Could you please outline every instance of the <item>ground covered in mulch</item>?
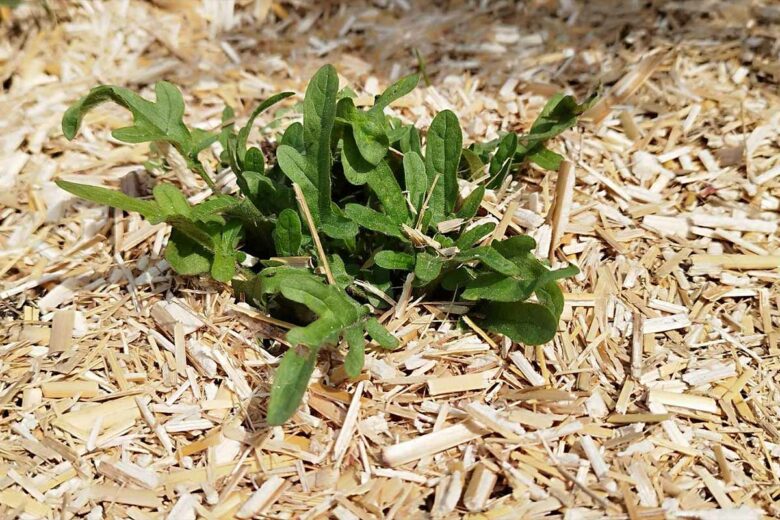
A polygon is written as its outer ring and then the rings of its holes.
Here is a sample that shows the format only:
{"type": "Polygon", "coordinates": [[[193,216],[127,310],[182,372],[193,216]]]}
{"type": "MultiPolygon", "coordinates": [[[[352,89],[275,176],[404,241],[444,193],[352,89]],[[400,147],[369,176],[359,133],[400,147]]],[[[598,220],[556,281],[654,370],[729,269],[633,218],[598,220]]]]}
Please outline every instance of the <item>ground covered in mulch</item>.
{"type": "MultiPolygon", "coordinates": [[[[0,518],[404,518],[654,518],[747,519],[780,516],[780,362],[780,242],[778,235],[780,200],[780,8],[774,2],[443,2],[438,6],[404,0],[348,3],[256,0],[182,0],[34,1],[0,12],[0,518]],[[64,109],[98,82],[122,85],[149,94],[152,83],[162,78],[180,85],[187,101],[186,121],[195,127],[217,128],[226,102],[242,121],[261,100],[284,89],[301,93],[313,71],[328,61],[365,101],[423,63],[429,82],[388,110],[426,129],[434,113],[447,107],[458,113],[467,141],[496,138],[501,131],[526,131],[549,95],[562,90],[581,96],[600,88],[603,96],[581,124],[552,143],[575,167],[558,175],[527,165],[483,203],[484,218],[508,222],[507,234],[532,234],[540,257],[577,263],[583,273],[564,283],[566,306],[557,338],[541,347],[528,347],[485,333],[465,317],[462,302],[403,301],[380,318],[403,344],[396,352],[369,352],[362,376],[349,380],[341,367],[344,351],[334,348],[323,355],[302,408],[285,427],[268,428],[263,421],[272,370],[283,350],[283,332],[261,312],[235,300],[227,285],[174,275],[161,255],[170,230],[130,214],[75,200],[52,183],[59,178],[145,192],[160,179],[178,184],[195,201],[209,195],[206,187],[171,151],[116,143],[109,131],[128,121],[126,112],[108,105],[90,114],[78,138],[68,143],[58,126],[64,109]]],[[[223,191],[236,190],[232,173],[215,171],[223,191]]],[[[276,135],[273,123],[251,140],[272,143],[276,135]]],[[[202,156],[207,166],[217,169],[219,145],[202,156]]]]}

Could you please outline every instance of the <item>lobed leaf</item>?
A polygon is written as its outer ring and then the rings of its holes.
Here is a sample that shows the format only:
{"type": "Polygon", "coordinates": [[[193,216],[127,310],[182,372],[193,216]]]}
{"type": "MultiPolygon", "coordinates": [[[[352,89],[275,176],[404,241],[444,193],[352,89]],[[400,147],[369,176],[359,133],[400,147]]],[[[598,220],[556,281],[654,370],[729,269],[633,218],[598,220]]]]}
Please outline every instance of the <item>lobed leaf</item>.
{"type": "Polygon", "coordinates": [[[131,197],[119,191],[101,187],[71,182],[63,180],[57,180],[56,183],[59,187],[78,197],[126,211],[139,213],[153,224],[159,223],[165,218],[165,214],[156,202],[147,201],[131,197]]]}

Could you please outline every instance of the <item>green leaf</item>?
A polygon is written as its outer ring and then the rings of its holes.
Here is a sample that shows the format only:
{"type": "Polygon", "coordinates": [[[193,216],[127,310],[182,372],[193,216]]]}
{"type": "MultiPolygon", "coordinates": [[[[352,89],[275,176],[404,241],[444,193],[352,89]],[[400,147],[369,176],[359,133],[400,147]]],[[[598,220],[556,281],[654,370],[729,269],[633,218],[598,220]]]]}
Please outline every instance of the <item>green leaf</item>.
{"type": "Polygon", "coordinates": [[[428,178],[428,186],[430,190],[434,180],[438,178],[429,201],[429,208],[432,218],[432,223],[435,224],[443,220],[447,214],[452,213],[458,196],[457,171],[462,151],[462,132],[456,115],[451,110],[444,110],[435,116],[429,129],[426,148],[426,166],[428,178]]]}
{"type": "Polygon", "coordinates": [[[515,157],[515,162],[522,162],[538,153],[543,154],[539,157],[544,162],[545,158],[549,161],[551,157],[545,157],[545,153],[541,151],[545,142],[575,125],[578,117],[594,103],[596,99],[595,95],[590,97],[581,104],[577,104],[576,100],[571,96],[556,93],[547,103],[533,124],[528,134],[520,137],[515,157]]]}
{"type": "Polygon", "coordinates": [[[368,173],[366,178],[368,186],[376,195],[383,207],[385,213],[390,219],[398,224],[408,222],[409,218],[409,212],[401,189],[392,171],[384,160],[368,173]]]}
{"type": "Polygon", "coordinates": [[[413,151],[409,151],[404,154],[403,162],[405,187],[409,195],[410,202],[419,215],[427,190],[427,179],[425,165],[419,154],[413,151]]]}
{"type": "Polygon", "coordinates": [[[413,256],[407,253],[397,252],[395,251],[385,250],[377,253],[374,257],[374,262],[380,267],[390,270],[396,270],[413,271],[415,264],[415,260],[413,256]]]}
{"type": "Polygon", "coordinates": [[[178,89],[170,83],[159,81],[155,86],[157,101],[153,103],[122,87],[103,85],[93,88],[88,95],[82,98],[67,110],[62,121],[63,132],[69,140],[74,138],[86,113],[100,104],[110,100],[130,110],[134,119],[134,125],[113,131],[114,138],[127,142],[135,143],[162,140],[166,140],[179,144],[186,145],[185,150],[189,151],[190,134],[182,120],[184,109],[183,99],[178,89]]]}
{"type": "Polygon", "coordinates": [[[482,246],[469,249],[461,252],[456,255],[454,259],[460,262],[465,262],[478,261],[496,271],[507,276],[511,276],[520,274],[520,270],[516,264],[503,256],[495,249],[489,246],[482,246]]]}
{"type": "Polygon", "coordinates": [[[278,216],[276,225],[273,232],[273,239],[278,256],[295,256],[299,254],[300,249],[302,242],[302,225],[299,217],[296,211],[288,208],[283,210],[278,216]]]}
{"type": "Polygon", "coordinates": [[[536,247],[536,242],[531,236],[525,235],[516,235],[493,243],[492,247],[498,251],[503,256],[510,259],[523,258],[529,255],[536,247]]]}
{"type": "Polygon", "coordinates": [[[160,81],[155,84],[156,102],[151,102],[125,88],[108,85],[102,85],[94,88],[66,111],[63,117],[62,124],[63,134],[70,140],[74,138],[86,113],[106,101],[112,101],[129,110],[133,117],[133,125],[117,129],[112,132],[113,137],[123,142],[132,143],[163,141],[171,143],[185,158],[190,166],[213,188],[213,183],[197,159],[197,155],[207,141],[206,132],[200,131],[193,136],[182,120],[184,112],[184,102],[180,91],[173,85],[164,81],[160,81]]]}
{"type": "Polygon", "coordinates": [[[242,202],[238,199],[229,195],[219,194],[211,197],[191,208],[191,217],[193,220],[208,221],[214,220],[214,217],[229,211],[239,205],[242,202]]]}
{"type": "Polygon", "coordinates": [[[484,328],[492,332],[502,334],[517,342],[529,345],[537,345],[546,343],[552,340],[557,330],[557,319],[546,306],[534,303],[524,302],[503,303],[493,302],[479,306],[479,312],[485,317],[478,322],[484,328]]]}
{"type": "Polygon", "coordinates": [[[214,260],[211,267],[211,274],[216,280],[224,282],[229,282],[235,274],[237,258],[237,246],[241,236],[242,230],[241,222],[236,221],[230,221],[225,224],[220,231],[215,241],[214,260]]]}
{"type": "Polygon", "coordinates": [[[360,373],[364,365],[365,353],[365,344],[363,336],[363,329],[358,326],[354,326],[347,329],[344,335],[348,345],[349,350],[345,359],[344,364],[346,374],[351,378],[357,377],[360,373]]]}
{"type": "Polygon", "coordinates": [[[280,167],[284,174],[293,182],[299,185],[303,193],[315,223],[321,222],[320,209],[320,199],[321,193],[316,183],[309,175],[310,164],[306,157],[302,156],[295,148],[287,145],[280,145],[277,150],[277,160],[280,167]]]}
{"type": "Polygon", "coordinates": [[[564,158],[560,155],[540,145],[540,149],[529,155],[528,155],[527,159],[532,162],[545,169],[552,171],[557,171],[564,158]]]}
{"type": "Polygon", "coordinates": [[[356,108],[351,98],[344,98],[339,102],[339,107],[345,118],[351,125],[354,139],[361,156],[370,164],[376,165],[386,156],[389,146],[389,139],[386,132],[385,118],[381,111],[374,111],[364,112],[356,108]]]}
{"type": "Polygon", "coordinates": [[[415,127],[409,124],[409,130],[400,142],[400,146],[402,153],[406,154],[410,152],[413,152],[417,154],[421,157],[423,157],[419,130],[415,127]]]}
{"type": "Polygon", "coordinates": [[[365,321],[365,329],[368,335],[379,344],[380,347],[384,349],[393,349],[397,348],[400,342],[395,336],[393,336],[376,318],[372,317],[365,321]]]}
{"type": "Polygon", "coordinates": [[[256,147],[252,147],[247,150],[243,160],[242,167],[244,171],[250,171],[262,174],[265,172],[265,158],[261,150],[256,147]]]}
{"type": "Polygon", "coordinates": [[[341,160],[345,177],[352,184],[358,186],[364,185],[367,181],[368,173],[377,168],[364,159],[360,153],[351,131],[347,129],[344,131],[342,139],[341,160]]]}
{"type": "Polygon", "coordinates": [[[345,213],[348,218],[361,227],[387,235],[406,240],[398,224],[385,215],[365,206],[357,204],[347,204],[345,207],[345,213]]]}
{"type": "Polygon", "coordinates": [[[192,209],[183,193],[177,188],[170,184],[161,183],[156,185],[153,190],[153,194],[156,202],[166,217],[174,215],[179,215],[190,218],[192,214],[192,209]]]}
{"type": "Polygon", "coordinates": [[[484,164],[478,154],[468,148],[462,149],[462,158],[465,160],[468,167],[469,179],[473,180],[481,176],[484,172],[484,164]]]}
{"type": "Polygon", "coordinates": [[[263,295],[280,294],[289,300],[303,304],[319,316],[317,320],[303,327],[294,328],[288,332],[287,339],[293,345],[305,345],[311,347],[318,347],[326,343],[335,342],[338,336],[344,329],[353,325],[366,313],[366,309],[350,298],[336,286],[325,284],[322,279],[303,270],[285,267],[265,269],[261,274],[261,290],[263,295]]]}
{"type": "MultiPolygon", "coordinates": [[[[239,130],[237,140],[237,153],[240,164],[246,168],[245,160],[247,152],[246,146],[249,134],[256,118],[263,112],[272,106],[295,94],[292,92],[284,92],[273,95],[265,100],[253,111],[248,120],[246,125],[239,130]]],[[[262,170],[247,168],[258,172],[262,173],[262,170]]]]}
{"type": "Polygon", "coordinates": [[[306,201],[311,205],[316,204],[319,215],[329,215],[331,211],[331,135],[334,125],[336,109],[336,96],[338,89],[338,78],[335,68],[331,65],[325,65],[318,70],[308,84],[305,95],[303,107],[303,137],[306,159],[310,165],[307,172],[312,185],[318,192],[318,198],[306,201]]]}
{"type": "Polygon", "coordinates": [[[78,197],[98,203],[106,205],[126,211],[139,213],[153,224],[161,222],[166,216],[156,202],[146,201],[130,197],[119,191],[101,187],[71,182],[63,180],[57,180],[56,183],[59,187],[78,197]]]}
{"type": "Polygon", "coordinates": [[[490,177],[486,185],[488,189],[496,189],[500,187],[504,180],[508,172],[518,146],[518,136],[514,133],[507,133],[500,141],[497,149],[491,160],[488,173],[490,177]]]}
{"type": "Polygon", "coordinates": [[[284,355],[275,373],[267,413],[267,423],[271,426],[278,426],[284,424],[296,411],[306,390],[315,366],[318,348],[308,348],[303,355],[291,348],[284,355]]]}
{"type": "Polygon", "coordinates": [[[477,214],[485,192],[485,185],[480,185],[470,193],[466,198],[456,214],[457,217],[466,220],[473,218],[477,214]]]}
{"type": "Polygon", "coordinates": [[[492,222],[488,222],[486,223],[480,224],[470,228],[461,234],[461,235],[456,241],[455,245],[461,250],[465,250],[471,247],[476,243],[480,241],[494,231],[496,224],[492,222]]]}
{"type": "Polygon", "coordinates": [[[533,291],[535,285],[535,281],[529,280],[520,280],[498,273],[485,273],[478,275],[476,279],[470,281],[465,284],[466,288],[462,294],[462,298],[466,300],[478,300],[482,299],[499,302],[512,302],[523,301],[529,298],[533,291]]]}
{"type": "Polygon", "coordinates": [[[417,85],[419,81],[419,74],[413,74],[402,78],[390,86],[379,96],[377,98],[374,105],[371,110],[374,111],[380,112],[394,101],[410,93],[417,85]]]}
{"type": "Polygon", "coordinates": [[[178,274],[185,275],[195,275],[208,272],[210,268],[213,258],[213,254],[196,242],[177,229],[172,229],[165,251],[165,259],[178,274]]]}
{"type": "Polygon", "coordinates": [[[423,251],[418,253],[415,258],[415,263],[414,272],[417,279],[424,283],[425,283],[435,280],[439,275],[441,271],[443,263],[439,257],[423,251]]]}
{"type": "Polygon", "coordinates": [[[305,153],[304,139],[303,134],[303,125],[299,122],[295,122],[288,126],[283,135],[280,144],[290,146],[292,147],[301,153],[305,153]]]}

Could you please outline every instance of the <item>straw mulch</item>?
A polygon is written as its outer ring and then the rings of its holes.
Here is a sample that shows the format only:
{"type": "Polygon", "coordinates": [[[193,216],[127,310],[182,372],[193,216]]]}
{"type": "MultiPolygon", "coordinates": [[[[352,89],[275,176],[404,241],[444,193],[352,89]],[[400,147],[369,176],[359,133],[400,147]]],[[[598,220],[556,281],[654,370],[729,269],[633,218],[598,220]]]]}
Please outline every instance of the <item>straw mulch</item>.
{"type": "Polygon", "coordinates": [[[13,11],[1,7],[0,62],[0,489],[0,518],[387,518],[748,519],[780,516],[780,321],[778,213],[780,202],[780,107],[778,103],[780,8],[770,1],[644,2],[449,2],[447,10],[402,0],[355,3],[249,0],[65,2],[32,0],[13,11]],[[529,233],[538,240],[540,256],[577,262],[583,274],[565,282],[567,305],[557,338],[534,349],[486,335],[464,317],[462,304],[406,301],[385,318],[404,346],[394,353],[372,352],[359,380],[345,380],[338,348],[324,355],[303,407],[286,427],[269,429],[262,422],[271,373],[281,351],[263,314],[235,301],[227,286],[173,274],[160,257],[169,230],[128,214],[73,200],[51,182],[57,177],[143,191],[161,177],[179,184],[196,200],[206,189],[172,155],[151,157],[170,166],[156,179],[143,169],[150,147],[119,145],[108,136],[128,115],[109,105],[93,113],[76,141],[64,140],[58,122],[67,105],[100,81],[148,91],[151,83],[162,78],[178,83],[186,94],[190,124],[215,129],[224,103],[232,104],[241,118],[271,92],[302,89],[316,66],[329,61],[365,100],[417,65],[416,48],[432,81],[391,109],[425,127],[436,110],[455,109],[470,140],[494,138],[499,131],[527,129],[548,95],[565,88],[581,96],[601,83],[605,93],[584,123],[553,144],[574,166],[557,174],[526,167],[485,205],[484,214],[509,223],[508,233],[529,233]]]}

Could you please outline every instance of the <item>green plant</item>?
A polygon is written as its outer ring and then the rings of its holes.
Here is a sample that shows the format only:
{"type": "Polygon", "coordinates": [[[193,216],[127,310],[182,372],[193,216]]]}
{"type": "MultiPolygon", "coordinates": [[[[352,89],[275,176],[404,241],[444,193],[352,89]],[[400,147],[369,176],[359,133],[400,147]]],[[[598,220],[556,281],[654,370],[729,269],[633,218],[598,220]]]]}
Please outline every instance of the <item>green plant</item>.
{"type": "Polygon", "coordinates": [[[556,168],[562,158],[545,147],[545,142],[575,124],[577,117],[587,106],[566,95],[551,98],[527,135],[505,134],[499,140],[464,147],[457,115],[446,109],[435,116],[424,140],[417,128],[384,114],[384,108],[416,87],[418,76],[404,77],[375,99],[374,106],[366,110],[356,107],[350,90],[339,90],[336,70],[327,64],[313,76],[303,99],[302,122],[291,123],[278,138],[275,159],[268,165],[260,148],[248,146],[250,131],[258,114],[293,94],[284,92],[268,99],[252,113],[246,125],[237,129],[228,107],[220,133],[188,128],[183,122],[184,102],[179,90],[169,83],[158,82],[154,104],[121,87],[98,86],[65,113],[62,128],[68,140],[75,136],[85,113],[103,101],[112,100],[132,112],[133,124],[113,131],[114,138],[129,143],[164,141],[175,147],[210,187],[215,186],[198,158],[201,151],[218,141],[222,149],[220,161],[236,174],[239,195],[215,194],[193,207],[174,185],[158,183],[150,200],[138,200],[108,189],[59,181],[60,187],[80,197],[142,215],[150,221],[170,223],[172,229],[165,256],[179,274],[210,273],[217,281],[232,282],[236,294],[273,315],[301,324],[287,333],[288,348],[275,375],[268,410],[268,424],[281,424],[294,413],[304,393],[321,347],[343,341],[347,348],[345,371],[354,377],[362,370],[366,337],[379,348],[392,349],[400,343],[373,315],[372,311],[384,307],[412,272],[415,291],[475,302],[473,312],[484,328],[527,344],[541,344],[552,339],[563,307],[563,296],[555,280],[578,273],[574,265],[554,271],[533,256],[534,240],[526,235],[492,240],[494,224],[474,224],[486,189],[498,187],[517,166],[530,160],[546,168],[556,168]],[[480,181],[470,195],[460,201],[458,178],[480,181]],[[309,256],[317,268],[293,268],[284,257],[309,256]],[[260,259],[260,269],[240,267],[246,253],[260,259]]]}

